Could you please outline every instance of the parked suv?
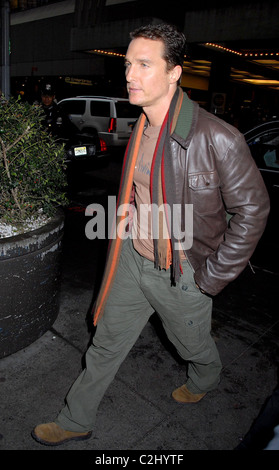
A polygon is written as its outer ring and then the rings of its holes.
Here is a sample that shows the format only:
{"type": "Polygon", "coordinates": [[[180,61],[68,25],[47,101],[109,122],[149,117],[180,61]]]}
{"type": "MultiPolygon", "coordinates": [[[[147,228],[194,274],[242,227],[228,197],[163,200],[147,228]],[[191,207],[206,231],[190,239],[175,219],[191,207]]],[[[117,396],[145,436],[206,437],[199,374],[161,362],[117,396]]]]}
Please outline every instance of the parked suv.
{"type": "Polygon", "coordinates": [[[128,99],[97,96],[78,96],[64,99],[59,102],[59,106],[64,114],[68,115],[73,124],[77,127],[80,132],[88,133],[97,131],[100,137],[106,142],[107,146],[119,146],[126,145],[130,136],[133,127],[142,109],[130,104],[128,99]]]}

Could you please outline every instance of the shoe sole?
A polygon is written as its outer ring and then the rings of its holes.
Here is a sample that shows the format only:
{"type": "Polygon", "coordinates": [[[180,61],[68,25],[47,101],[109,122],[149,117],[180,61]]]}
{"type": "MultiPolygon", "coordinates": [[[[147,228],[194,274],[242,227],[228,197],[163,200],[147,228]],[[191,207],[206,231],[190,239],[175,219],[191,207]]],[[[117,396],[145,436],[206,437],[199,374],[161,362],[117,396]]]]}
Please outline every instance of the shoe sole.
{"type": "Polygon", "coordinates": [[[58,446],[62,444],[66,443],[70,441],[77,441],[86,440],[88,439],[92,436],[92,432],[89,432],[87,435],[83,436],[77,436],[61,440],[62,441],[56,442],[49,442],[39,438],[35,433],[36,432],[32,431],[31,434],[34,440],[41,444],[48,446],[58,446]]]}
{"type": "Polygon", "coordinates": [[[200,398],[195,400],[196,401],[183,401],[183,399],[177,399],[173,394],[171,395],[175,402],[176,401],[178,403],[187,405],[188,404],[196,404],[200,402],[205,396],[206,394],[201,397],[200,398]]]}

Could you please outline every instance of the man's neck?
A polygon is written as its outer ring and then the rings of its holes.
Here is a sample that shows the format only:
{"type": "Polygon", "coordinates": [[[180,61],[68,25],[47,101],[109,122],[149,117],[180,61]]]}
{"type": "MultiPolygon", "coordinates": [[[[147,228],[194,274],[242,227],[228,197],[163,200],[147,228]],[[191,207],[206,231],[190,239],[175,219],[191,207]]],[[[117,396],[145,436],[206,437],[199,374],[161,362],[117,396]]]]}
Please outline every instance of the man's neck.
{"type": "Polygon", "coordinates": [[[150,126],[161,126],[167,113],[169,109],[170,104],[174,95],[176,88],[175,89],[170,91],[172,92],[163,100],[160,103],[149,106],[143,107],[143,111],[145,114],[148,120],[150,126]]]}

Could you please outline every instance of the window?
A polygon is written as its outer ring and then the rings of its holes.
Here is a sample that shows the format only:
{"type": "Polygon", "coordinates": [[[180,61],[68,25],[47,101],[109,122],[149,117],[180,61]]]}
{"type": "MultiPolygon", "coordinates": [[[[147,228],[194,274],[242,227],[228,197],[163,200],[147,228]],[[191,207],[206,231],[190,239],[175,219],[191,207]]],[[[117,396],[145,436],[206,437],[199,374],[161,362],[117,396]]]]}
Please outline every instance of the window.
{"type": "Polygon", "coordinates": [[[126,118],[137,117],[139,116],[141,112],[141,108],[137,106],[133,105],[132,105],[127,101],[118,101],[116,103],[117,117],[120,118],[126,118]]]}
{"type": "Polygon", "coordinates": [[[90,104],[90,114],[93,116],[106,117],[110,117],[110,102],[102,101],[91,101],[90,104]]]}
{"type": "Polygon", "coordinates": [[[259,168],[266,168],[275,170],[279,170],[279,154],[278,156],[279,148],[279,138],[278,131],[274,132],[270,131],[252,140],[249,144],[250,149],[253,156],[259,168]]]}
{"type": "Polygon", "coordinates": [[[70,101],[65,101],[62,103],[60,105],[62,109],[62,112],[66,114],[67,115],[72,114],[79,115],[83,115],[85,112],[86,101],[84,100],[68,100],[70,101]]]}
{"type": "Polygon", "coordinates": [[[10,0],[10,8],[11,12],[17,11],[21,11],[39,7],[50,4],[61,2],[63,0],[10,0]]]}

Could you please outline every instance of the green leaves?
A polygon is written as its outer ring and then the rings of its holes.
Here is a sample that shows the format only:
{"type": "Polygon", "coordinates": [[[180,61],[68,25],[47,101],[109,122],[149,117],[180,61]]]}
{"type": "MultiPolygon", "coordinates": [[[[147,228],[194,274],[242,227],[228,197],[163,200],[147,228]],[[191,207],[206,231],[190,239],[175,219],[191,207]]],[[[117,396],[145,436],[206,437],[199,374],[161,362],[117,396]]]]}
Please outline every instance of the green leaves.
{"type": "Polygon", "coordinates": [[[42,118],[42,112],[40,107],[12,98],[8,101],[0,100],[0,107],[0,220],[22,222],[31,216],[37,214],[40,209],[48,216],[52,215],[58,207],[68,204],[65,192],[66,188],[65,161],[64,149],[53,137],[45,131],[41,124],[42,118]]]}

